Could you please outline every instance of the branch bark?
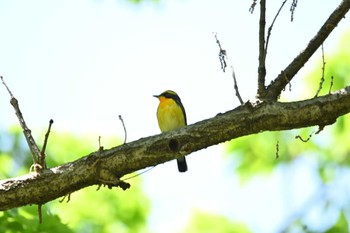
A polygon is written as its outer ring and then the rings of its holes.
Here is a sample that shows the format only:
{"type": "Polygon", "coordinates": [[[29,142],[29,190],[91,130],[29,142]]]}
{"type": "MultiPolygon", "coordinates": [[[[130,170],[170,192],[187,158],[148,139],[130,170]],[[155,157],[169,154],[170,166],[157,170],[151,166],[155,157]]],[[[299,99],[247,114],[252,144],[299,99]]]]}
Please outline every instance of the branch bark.
{"type": "Polygon", "coordinates": [[[85,187],[95,185],[119,186],[124,189],[128,187],[120,178],[124,175],[150,166],[155,166],[191,153],[232,139],[265,131],[276,131],[315,126],[323,127],[334,123],[338,117],[350,112],[350,86],[332,94],[307,100],[287,103],[275,102],[247,103],[223,114],[218,114],[217,116],[177,130],[145,138],[106,150],[96,151],[76,161],[46,170],[42,173],[32,173],[21,177],[4,180],[0,182],[0,211],[31,204],[43,204],[62,196],[68,195],[85,187]]]}

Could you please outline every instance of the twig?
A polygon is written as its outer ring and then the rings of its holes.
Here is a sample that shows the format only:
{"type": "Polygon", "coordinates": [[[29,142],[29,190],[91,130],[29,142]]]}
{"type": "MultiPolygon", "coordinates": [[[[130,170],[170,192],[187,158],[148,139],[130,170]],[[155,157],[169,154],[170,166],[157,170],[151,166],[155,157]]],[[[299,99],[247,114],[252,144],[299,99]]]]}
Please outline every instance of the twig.
{"type": "Polygon", "coordinates": [[[118,116],[122,124],[124,131],[124,137],[125,135],[124,140],[124,145],[126,143],[127,139],[127,132],[123,119],[121,115],[118,116]]]}
{"type": "Polygon", "coordinates": [[[266,12],[266,2],[265,0],[261,0],[260,3],[260,10],[259,31],[259,56],[258,61],[259,59],[258,74],[258,87],[257,96],[260,97],[264,95],[265,93],[265,78],[266,74],[265,59],[265,36],[266,12]]]}
{"type": "MultiPolygon", "coordinates": [[[[266,41],[264,57],[264,61],[266,61],[267,52],[270,39],[272,29],[277,18],[281,11],[287,0],[285,0],[281,5],[272,22],[269,28],[268,27],[268,32],[266,41]]],[[[289,81],[289,89],[291,92],[291,84],[289,81]]],[[[264,89],[265,91],[265,87],[264,85],[264,89]]],[[[285,78],[287,78],[286,76],[285,78]]],[[[259,96],[261,96],[260,94],[259,96]]]]}
{"type": "Polygon", "coordinates": [[[252,15],[253,14],[256,4],[256,0],[253,0],[253,1],[249,9],[249,11],[252,15]]]}
{"type": "MultiPolygon", "coordinates": [[[[258,89],[258,96],[262,96],[265,90],[265,85],[266,67],[265,65],[268,47],[270,39],[272,29],[276,20],[285,4],[287,0],[283,1],[270,26],[268,29],[268,32],[265,45],[264,44],[264,48],[261,47],[263,45],[265,30],[265,24],[262,28],[262,17],[266,17],[265,16],[265,12],[261,13],[260,23],[259,44],[260,48],[259,51],[259,68],[258,89]],[[261,59],[261,53],[263,53],[263,57],[261,59]]],[[[263,22],[265,23],[265,18],[263,22]]]]}
{"type": "Polygon", "coordinates": [[[41,225],[42,221],[42,205],[40,204],[38,206],[38,210],[39,222],[41,225]]]}
{"type": "Polygon", "coordinates": [[[279,159],[279,142],[277,139],[276,146],[276,155],[275,153],[276,157],[275,156],[276,160],[279,159]]]}
{"type": "MultiPolygon", "coordinates": [[[[2,76],[0,76],[2,82],[6,88],[9,93],[11,98],[10,102],[13,107],[18,118],[25,137],[28,145],[31,151],[34,165],[37,165],[40,157],[40,151],[34,139],[31,134],[31,131],[27,126],[24,120],[22,113],[21,113],[17,99],[15,98],[5,82],[2,76]]],[[[34,166],[36,171],[38,172],[43,168],[39,166],[34,166]]]]}
{"type": "Polygon", "coordinates": [[[294,18],[294,13],[297,6],[298,0],[293,0],[293,1],[290,8],[291,16],[291,22],[293,22],[294,18]]]}
{"type": "Polygon", "coordinates": [[[236,95],[239,100],[241,105],[245,104],[244,103],[240,95],[237,82],[236,77],[234,70],[232,61],[231,61],[226,52],[226,50],[222,49],[220,42],[217,37],[217,35],[215,32],[215,38],[220,50],[219,55],[219,57],[221,65],[221,69],[225,72],[225,68],[227,67],[227,63],[229,63],[232,72],[232,76],[234,81],[234,87],[236,94],[236,95]],[[227,59],[227,62],[226,61],[227,59]]]}
{"type": "Polygon", "coordinates": [[[99,146],[99,150],[98,151],[100,155],[103,151],[104,149],[104,148],[101,143],[101,136],[99,136],[98,139],[99,146]]]}
{"type": "Polygon", "coordinates": [[[238,98],[241,105],[245,104],[244,103],[240,95],[237,82],[233,66],[231,61],[226,54],[226,58],[229,60],[230,64],[230,67],[232,71],[232,75],[234,82],[234,87],[236,94],[237,98],[238,98]]]}
{"type": "Polygon", "coordinates": [[[315,132],[315,135],[318,134],[322,131],[323,131],[323,130],[325,126],[326,125],[319,125],[319,129],[315,132]]]}
{"type": "Polygon", "coordinates": [[[295,139],[299,139],[303,142],[307,142],[311,139],[312,135],[314,132],[310,134],[307,139],[303,139],[300,135],[295,136],[295,139]]]}
{"type": "Polygon", "coordinates": [[[137,177],[153,169],[155,166],[153,167],[151,167],[139,173],[133,175],[129,177],[127,177],[124,179],[122,179],[122,181],[129,180],[133,178],[137,177]]]}
{"type": "Polygon", "coordinates": [[[217,37],[217,33],[213,33],[215,34],[216,43],[218,44],[220,52],[219,50],[219,59],[221,67],[221,69],[222,69],[224,73],[226,68],[227,66],[227,64],[225,60],[226,55],[227,57],[226,50],[222,49],[220,42],[217,37]]]}
{"type": "Polygon", "coordinates": [[[287,0],[285,0],[280,7],[278,11],[275,16],[271,25],[268,29],[268,33],[266,41],[265,49],[264,60],[266,60],[267,51],[270,37],[271,36],[271,32],[274,24],[277,18],[281,11],[287,0]]]}
{"type": "Polygon", "coordinates": [[[67,196],[67,200],[66,203],[68,203],[70,201],[71,193],[66,194],[68,195],[62,196],[64,197],[60,200],[59,201],[61,204],[66,198],[67,196]]]}
{"type": "Polygon", "coordinates": [[[322,73],[319,85],[319,87],[314,97],[314,98],[317,97],[321,90],[325,79],[324,80],[325,66],[326,64],[324,56],[324,51],[323,44],[321,45],[322,57],[322,73]]]}
{"type": "Polygon", "coordinates": [[[46,161],[46,157],[45,159],[46,155],[45,152],[48,140],[49,135],[50,133],[51,127],[53,123],[53,122],[52,118],[49,122],[49,124],[48,131],[46,132],[43,146],[41,152],[40,151],[39,163],[42,167],[46,169],[47,168],[46,161]]]}
{"type": "Polygon", "coordinates": [[[331,78],[330,86],[329,90],[329,94],[331,94],[331,91],[333,84],[334,77],[332,75],[331,78]]]}
{"type": "Polygon", "coordinates": [[[3,78],[3,76],[0,76],[1,79],[3,84],[7,90],[10,95],[11,99],[14,98],[13,94],[12,93],[5,82],[3,78]]]}

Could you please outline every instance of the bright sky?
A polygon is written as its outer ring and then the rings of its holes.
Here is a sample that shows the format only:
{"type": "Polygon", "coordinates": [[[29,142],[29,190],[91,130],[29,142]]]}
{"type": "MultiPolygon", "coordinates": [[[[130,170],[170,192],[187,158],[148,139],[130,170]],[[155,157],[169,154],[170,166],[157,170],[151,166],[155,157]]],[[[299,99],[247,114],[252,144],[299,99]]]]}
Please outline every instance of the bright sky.
{"type": "MultiPolygon", "coordinates": [[[[155,115],[158,101],[152,96],[170,88],[179,94],[186,109],[189,124],[211,117],[240,105],[235,95],[231,75],[221,73],[218,57],[219,50],[212,32],[217,33],[223,47],[231,58],[235,69],[242,98],[246,101],[254,98],[256,91],[259,5],[252,16],[248,11],[252,1],[239,1],[163,0],[157,4],[146,2],[139,5],[132,5],[125,1],[99,0],[71,1],[16,0],[0,2],[0,72],[18,100],[29,127],[38,135],[47,127],[49,119],[54,119],[54,130],[65,131],[77,134],[86,134],[107,137],[114,135],[123,136],[123,129],[117,117],[121,114],[128,130],[128,142],[159,133],[155,115]]],[[[222,159],[223,146],[217,146],[188,155],[189,172],[179,175],[174,161],[157,167],[143,176],[145,190],[153,202],[150,224],[152,232],[176,232],[184,226],[195,209],[223,214],[233,220],[245,220],[255,232],[276,232],[283,224],[283,220],[289,212],[305,202],[317,186],[308,166],[314,166],[311,160],[301,161],[288,169],[280,169],[271,177],[254,180],[249,186],[241,187],[229,164],[222,159]],[[305,192],[293,194],[295,206],[287,203],[292,199],[283,199],[279,192],[287,176],[294,185],[292,190],[301,189],[305,192]],[[266,209],[275,210],[266,216],[266,209]],[[297,182],[301,176],[304,183],[297,182]]],[[[298,2],[294,22],[290,23],[289,2],[285,6],[273,29],[267,58],[268,80],[274,79],[305,46],[340,1],[310,0],[298,2]]],[[[0,129],[5,130],[11,125],[18,124],[5,89],[0,87],[0,129]]],[[[350,27],[349,19],[344,19],[324,44],[326,53],[334,51],[342,33],[350,27]]],[[[281,4],[273,2],[267,7],[268,27],[281,4]]],[[[315,59],[320,59],[320,50],[299,74],[299,78],[315,65],[315,59]]],[[[284,95],[293,98],[293,92],[284,95]]],[[[297,86],[300,81],[296,80],[293,85],[297,86]]]]}

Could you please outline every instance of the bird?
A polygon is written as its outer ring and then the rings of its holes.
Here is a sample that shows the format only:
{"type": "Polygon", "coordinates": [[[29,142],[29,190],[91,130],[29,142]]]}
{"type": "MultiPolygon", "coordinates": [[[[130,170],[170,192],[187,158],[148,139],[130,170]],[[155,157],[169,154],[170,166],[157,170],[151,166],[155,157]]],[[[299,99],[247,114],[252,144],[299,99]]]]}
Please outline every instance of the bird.
{"type": "MultiPolygon", "coordinates": [[[[153,96],[159,99],[159,103],[156,116],[157,116],[158,124],[161,132],[165,132],[177,129],[183,127],[187,125],[186,113],[184,108],[179,97],[175,91],[167,90],[159,95],[155,95],[153,96]]],[[[185,157],[177,158],[177,164],[179,172],[186,172],[188,168],[185,157]]]]}

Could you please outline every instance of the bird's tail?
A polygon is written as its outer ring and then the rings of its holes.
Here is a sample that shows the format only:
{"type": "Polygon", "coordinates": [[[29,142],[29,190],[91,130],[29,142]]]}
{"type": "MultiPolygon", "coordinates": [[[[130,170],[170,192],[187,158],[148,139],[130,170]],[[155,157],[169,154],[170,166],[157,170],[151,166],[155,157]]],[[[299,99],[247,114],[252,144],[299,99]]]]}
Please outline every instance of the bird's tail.
{"type": "Polygon", "coordinates": [[[188,168],[187,169],[187,165],[185,157],[182,157],[177,159],[178,171],[181,172],[186,172],[188,168]]]}

